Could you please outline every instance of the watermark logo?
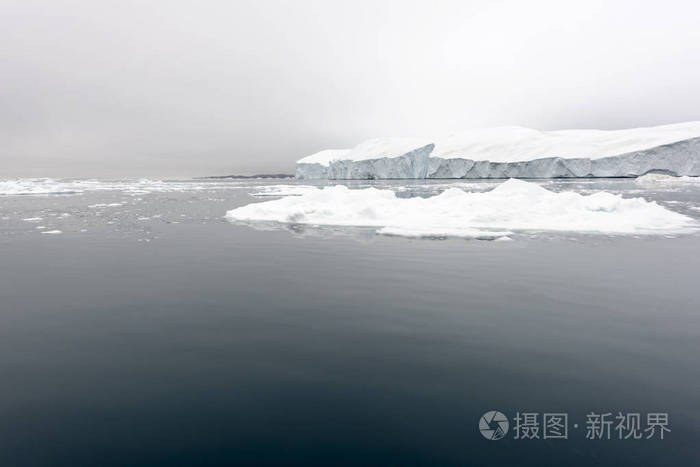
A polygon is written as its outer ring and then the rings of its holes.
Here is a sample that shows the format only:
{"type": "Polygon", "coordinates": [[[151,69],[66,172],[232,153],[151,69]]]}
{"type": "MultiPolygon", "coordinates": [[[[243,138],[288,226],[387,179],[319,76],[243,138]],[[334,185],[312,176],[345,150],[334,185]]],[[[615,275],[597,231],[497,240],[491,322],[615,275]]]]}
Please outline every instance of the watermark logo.
{"type": "Polygon", "coordinates": [[[479,429],[483,437],[489,440],[499,440],[505,437],[509,429],[509,422],[507,417],[502,413],[498,411],[488,411],[479,419],[479,429]]]}
{"type": "MultiPolygon", "coordinates": [[[[597,413],[592,411],[586,415],[585,426],[580,427],[579,423],[573,423],[573,432],[582,434],[585,427],[585,438],[591,440],[664,439],[666,435],[672,431],[669,425],[669,414],[664,412],[651,412],[644,414],[637,412],[624,413],[620,411],[615,412],[597,413]]],[[[512,439],[519,440],[538,440],[569,439],[569,413],[535,412],[522,412],[518,411],[512,419],[512,439]]],[[[479,418],[479,430],[483,437],[489,440],[499,440],[505,437],[509,432],[510,425],[508,417],[500,411],[488,411],[479,418]]]]}

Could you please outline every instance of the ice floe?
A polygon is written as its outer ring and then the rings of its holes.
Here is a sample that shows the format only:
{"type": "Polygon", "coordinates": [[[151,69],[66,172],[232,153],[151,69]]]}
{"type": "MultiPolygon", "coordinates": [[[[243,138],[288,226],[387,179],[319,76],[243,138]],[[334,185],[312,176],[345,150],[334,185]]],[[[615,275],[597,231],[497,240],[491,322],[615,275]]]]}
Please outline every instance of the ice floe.
{"type": "Polygon", "coordinates": [[[440,194],[426,198],[417,197],[405,198],[397,197],[395,191],[372,188],[354,189],[341,185],[323,188],[310,188],[300,195],[250,204],[228,211],[226,217],[232,221],[302,224],[322,226],[372,227],[380,234],[416,237],[446,236],[496,239],[508,236],[515,232],[565,231],[598,234],[662,234],[691,232],[698,227],[693,219],[641,198],[626,198],[606,192],[584,195],[573,192],[552,192],[535,183],[511,179],[486,192],[471,192],[456,188],[449,188],[440,194]]]}

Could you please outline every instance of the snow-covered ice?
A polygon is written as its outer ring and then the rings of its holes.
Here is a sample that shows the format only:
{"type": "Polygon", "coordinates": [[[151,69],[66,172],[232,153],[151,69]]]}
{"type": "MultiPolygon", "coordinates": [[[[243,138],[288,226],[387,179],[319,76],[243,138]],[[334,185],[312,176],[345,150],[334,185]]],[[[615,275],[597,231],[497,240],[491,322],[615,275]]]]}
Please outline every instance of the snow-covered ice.
{"type": "Polygon", "coordinates": [[[617,177],[640,176],[652,171],[662,171],[676,175],[700,176],[700,121],[653,127],[611,131],[595,130],[576,130],[542,131],[518,127],[507,127],[472,130],[443,137],[421,138],[377,138],[362,143],[350,150],[322,151],[297,161],[297,177],[304,179],[469,178],[486,178],[617,177]]]}
{"type": "Polygon", "coordinates": [[[598,234],[662,234],[692,232],[698,227],[693,219],[641,198],[625,198],[605,192],[583,195],[573,192],[552,192],[536,184],[516,179],[511,179],[486,192],[470,192],[457,188],[449,188],[440,194],[427,198],[398,198],[394,191],[369,188],[353,190],[341,185],[323,188],[313,188],[300,195],[251,204],[229,211],[226,216],[230,221],[269,222],[326,226],[345,226],[372,227],[380,234],[418,237],[429,236],[447,236],[481,238],[498,238],[524,231],[569,231],[598,234]]]}
{"type": "Polygon", "coordinates": [[[347,159],[347,155],[352,150],[348,149],[326,149],[328,150],[323,150],[306,157],[297,162],[304,163],[317,163],[322,165],[327,166],[333,161],[347,159]]]}

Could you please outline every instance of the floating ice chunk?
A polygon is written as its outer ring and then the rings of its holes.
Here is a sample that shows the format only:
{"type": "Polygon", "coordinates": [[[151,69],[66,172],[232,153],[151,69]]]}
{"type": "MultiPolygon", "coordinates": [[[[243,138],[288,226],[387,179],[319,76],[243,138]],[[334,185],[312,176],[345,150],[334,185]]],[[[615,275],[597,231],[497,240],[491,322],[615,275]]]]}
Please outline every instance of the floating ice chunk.
{"type": "Polygon", "coordinates": [[[408,236],[447,236],[495,239],[509,235],[512,231],[570,231],[607,234],[661,234],[690,232],[698,227],[693,219],[640,198],[627,199],[603,191],[587,196],[572,192],[554,193],[536,184],[515,179],[510,179],[488,192],[469,192],[456,188],[451,188],[438,195],[427,198],[398,198],[393,191],[370,188],[353,190],[341,185],[320,189],[314,188],[301,195],[251,204],[229,211],[226,216],[231,221],[255,221],[318,225],[375,227],[380,234],[408,236]]]}
{"type": "Polygon", "coordinates": [[[302,195],[316,188],[315,187],[303,185],[272,185],[270,186],[265,186],[255,187],[261,191],[251,193],[252,196],[259,197],[286,196],[297,196],[302,195]]]}
{"type": "Polygon", "coordinates": [[[640,185],[649,186],[664,184],[690,184],[697,183],[700,187],[700,177],[680,176],[681,177],[664,174],[650,173],[637,178],[634,182],[640,185]]]}
{"type": "Polygon", "coordinates": [[[111,207],[115,207],[122,206],[122,203],[96,203],[98,204],[88,205],[88,208],[96,208],[111,207]]]}
{"type": "Polygon", "coordinates": [[[508,236],[513,234],[513,232],[507,231],[491,231],[475,229],[456,228],[452,229],[448,228],[439,228],[428,227],[424,228],[416,227],[407,228],[403,227],[382,227],[376,231],[378,234],[392,236],[396,236],[418,238],[434,238],[457,237],[472,238],[484,240],[502,240],[509,239],[508,236]]]}

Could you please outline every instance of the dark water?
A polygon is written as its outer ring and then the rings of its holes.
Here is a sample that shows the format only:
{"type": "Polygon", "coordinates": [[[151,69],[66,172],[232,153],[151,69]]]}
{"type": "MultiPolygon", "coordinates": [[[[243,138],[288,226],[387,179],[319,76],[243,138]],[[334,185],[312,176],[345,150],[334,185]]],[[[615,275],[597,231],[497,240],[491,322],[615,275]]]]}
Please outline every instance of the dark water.
{"type": "MultiPolygon", "coordinates": [[[[637,238],[563,235],[519,238],[512,242],[407,240],[366,234],[331,235],[312,232],[260,231],[222,221],[225,210],[253,201],[246,189],[128,195],[115,190],[62,196],[1,197],[0,282],[0,465],[197,465],[230,464],[377,465],[698,465],[700,458],[700,236],[637,238]],[[586,440],[586,413],[668,413],[670,432],[662,439],[586,440]],[[515,412],[568,412],[569,439],[515,440],[512,432],[515,412]],[[512,429],[501,441],[486,440],[478,430],[479,417],[490,409],[507,414],[512,429]],[[33,216],[48,228],[61,228],[62,235],[39,234],[33,216]],[[100,209],[85,206],[121,202],[122,206],[100,209]]],[[[700,193],[697,188],[644,194],[687,210],[700,204],[700,193]]],[[[620,191],[635,189],[629,182],[607,182],[620,191]]]]}

